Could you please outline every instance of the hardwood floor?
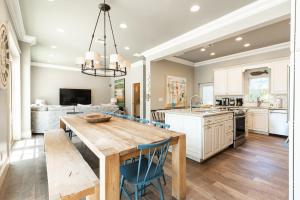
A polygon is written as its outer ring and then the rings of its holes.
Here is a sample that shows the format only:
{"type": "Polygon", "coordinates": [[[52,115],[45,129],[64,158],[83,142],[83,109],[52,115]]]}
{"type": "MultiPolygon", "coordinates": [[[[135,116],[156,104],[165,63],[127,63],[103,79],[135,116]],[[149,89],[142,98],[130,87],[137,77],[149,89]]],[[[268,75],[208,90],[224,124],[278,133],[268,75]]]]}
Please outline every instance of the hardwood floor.
{"type": "MultiPolygon", "coordinates": [[[[230,148],[217,155],[201,164],[188,159],[187,162],[187,199],[192,200],[205,200],[209,199],[232,200],[247,200],[254,199],[258,200],[262,199],[283,200],[288,199],[288,146],[284,143],[285,139],[278,137],[254,134],[250,134],[246,143],[237,149],[230,148]]],[[[37,199],[42,200],[48,199],[47,182],[45,159],[43,152],[43,140],[42,136],[37,136],[32,139],[18,142],[14,145],[12,155],[12,163],[4,184],[0,191],[0,199],[11,200],[37,199]]],[[[74,138],[73,140],[77,147],[97,174],[98,168],[98,161],[94,155],[79,141],[74,138]]],[[[171,199],[171,170],[170,156],[166,163],[165,169],[167,184],[164,189],[166,199],[171,199]]],[[[150,200],[159,199],[157,192],[150,187],[144,199],[150,200]]]]}

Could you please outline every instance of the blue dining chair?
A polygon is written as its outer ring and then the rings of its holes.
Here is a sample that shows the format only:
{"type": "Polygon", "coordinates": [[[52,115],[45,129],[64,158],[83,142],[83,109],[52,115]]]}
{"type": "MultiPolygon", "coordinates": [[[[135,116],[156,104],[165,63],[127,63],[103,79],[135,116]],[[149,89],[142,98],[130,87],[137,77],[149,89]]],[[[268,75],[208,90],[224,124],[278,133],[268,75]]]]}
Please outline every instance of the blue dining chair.
{"type": "Polygon", "coordinates": [[[138,145],[137,149],[139,150],[139,154],[138,161],[128,164],[126,164],[120,167],[121,177],[120,194],[120,198],[121,198],[123,191],[127,198],[131,200],[130,196],[134,195],[134,199],[138,200],[145,192],[146,187],[152,185],[159,191],[160,195],[160,200],[164,200],[164,195],[162,187],[160,180],[164,173],[163,168],[166,158],[167,157],[171,139],[167,139],[160,142],[152,144],[148,144],[138,145]],[[125,189],[124,184],[125,181],[134,186],[135,191],[133,193],[129,194],[127,190],[125,189]],[[153,161],[156,160],[156,162],[153,161]]]}

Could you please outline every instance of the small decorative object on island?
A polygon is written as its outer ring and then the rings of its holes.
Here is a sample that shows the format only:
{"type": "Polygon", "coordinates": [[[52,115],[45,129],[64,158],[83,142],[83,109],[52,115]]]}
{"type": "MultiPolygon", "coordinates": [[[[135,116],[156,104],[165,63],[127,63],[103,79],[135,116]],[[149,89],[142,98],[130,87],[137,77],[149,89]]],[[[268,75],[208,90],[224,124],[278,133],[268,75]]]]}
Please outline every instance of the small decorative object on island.
{"type": "Polygon", "coordinates": [[[126,60],[118,53],[117,46],[115,40],[115,36],[113,31],[111,19],[109,10],[110,11],[111,7],[107,4],[105,0],[102,4],[99,4],[99,12],[92,36],[89,46],[88,52],[86,52],[85,57],[78,57],[75,63],[81,66],[81,72],[88,75],[104,77],[119,77],[127,75],[127,70],[130,66],[130,62],[126,60]],[[96,40],[104,44],[103,52],[103,56],[100,55],[100,53],[92,51],[91,49],[94,39],[95,34],[100,17],[102,11],[103,13],[103,21],[104,19],[103,28],[103,39],[99,38],[96,40]],[[107,56],[107,32],[106,34],[107,26],[107,16],[109,22],[108,24],[111,30],[113,40],[114,44],[115,54],[110,54],[110,62],[107,61],[108,57],[107,56]]]}
{"type": "Polygon", "coordinates": [[[10,59],[9,50],[8,39],[8,35],[6,27],[3,23],[0,28],[0,89],[6,89],[8,83],[10,66],[10,59]]]}
{"type": "Polygon", "coordinates": [[[125,79],[118,79],[120,80],[115,80],[115,97],[117,100],[116,104],[118,105],[121,110],[125,108],[125,79]]]}
{"type": "Polygon", "coordinates": [[[169,76],[167,76],[167,98],[166,96],[167,102],[167,107],[182,107],[186,105],[186,79],[181,77],[169,76]]]}
{"type": "Polygon", "coordinates": [[[89,114],[85,116],[84,115],[85,120],[89,123],[99,123],[106,122],[110,121],[111,117],[112,116],[100,114],[89,114]]]}

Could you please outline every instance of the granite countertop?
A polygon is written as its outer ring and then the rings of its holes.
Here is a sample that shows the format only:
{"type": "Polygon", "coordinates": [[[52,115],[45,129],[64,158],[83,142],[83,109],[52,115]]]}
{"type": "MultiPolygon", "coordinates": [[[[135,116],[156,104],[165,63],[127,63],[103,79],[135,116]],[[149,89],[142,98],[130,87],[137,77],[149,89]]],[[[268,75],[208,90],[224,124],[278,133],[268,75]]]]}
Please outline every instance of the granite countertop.
{"type": "Polygon", "coordinates": [[[192,112],[188,109],[182,109],[170,110],[166,110],[163,112],[168,113],[183,115],[186,115],[200,117],[207,117],[211,116],[224,114],[229,113],[234,113],[231,111],[222,111],[215,109],[200,109],[194,108],[192,112]]]}

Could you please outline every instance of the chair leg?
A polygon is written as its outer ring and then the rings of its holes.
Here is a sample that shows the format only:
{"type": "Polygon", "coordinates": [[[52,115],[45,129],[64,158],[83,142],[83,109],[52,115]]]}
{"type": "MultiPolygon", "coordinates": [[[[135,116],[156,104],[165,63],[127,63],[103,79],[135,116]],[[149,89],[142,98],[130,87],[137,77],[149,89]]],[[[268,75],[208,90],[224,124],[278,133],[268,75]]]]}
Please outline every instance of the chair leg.
{"type": "Polygon", "coordinates": [[[139,198],[138,190],[138,186],[136,184],[135,189],[135,200],[138,200],[139,198]]]}
{"type": "Polygon", "coordinates": [[[124,183],[124,176],[121,176],[120,190],[120,200],[122,196],[123,187],[124,183]]]}
{"type": "Polygon", "coordinates": [[[157,179],[158,183],[158,186],[160,194],[160,200],[164,200],[164,195],[162,187],[160,180],[161,179],[157,179]]]}
{"type": "Polygon", "coordinates": [[[164,175],[163,173],[162,179],[163,177],[164,185],[166,185],[165,173],[164,175]]]}

